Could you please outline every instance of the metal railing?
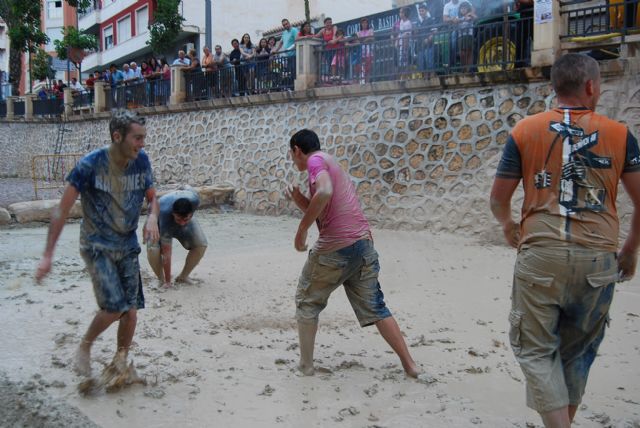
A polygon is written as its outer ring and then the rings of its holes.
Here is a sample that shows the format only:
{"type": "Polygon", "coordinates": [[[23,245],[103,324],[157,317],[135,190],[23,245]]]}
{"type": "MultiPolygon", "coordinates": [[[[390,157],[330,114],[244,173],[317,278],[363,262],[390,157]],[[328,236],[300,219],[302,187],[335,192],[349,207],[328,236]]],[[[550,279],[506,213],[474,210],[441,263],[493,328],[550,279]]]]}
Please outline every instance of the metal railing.
{"type": "Polygon", "coordinates": [[[5,118],[7,114],[7,108],[6,103],[4,100],[0,100],[0,117],[5,118]]]}
{"type": "Polygon", "coordinates": [[[168,104],[170,96],[170,80],[160,79],[154,79],[152,80],[143,80],[119,85],[115,87],[111,87],[110,96],[107,96],[107,109],[132,109],[151,106],[164,105],[168,104]]]}
{"type": "Polygon", "coordinates": [[[93,108],[94,98],[94,90],[86,90],[72,93],[73,103],[73,111],[80,110],[84,110],[93,108]]]}
{"type": "Polygon", "coordinates": [[[386,32],[378,34],[363,43],[348,41],[337,47],[324,46],[317,50],[319,71],[319,85],[362,83],[377,81],[415,79],[458,72],[484,72],[515,69],[529,65],[533,22],[531,17],[521,17],[519,13],[508,13],[503,15],[497,15],[478,20],[468,27],[452,26],[433,26],[402,33],[386,32]]]}
{"type": "MultiPolygon", "coordinates": [[[[61,115],[64,111],[64,103],[62,99],[56,98],[49,98],[45,99],[33,99],[33,114],[36,116],[43,116],[56,117],[61,115]]],[[[15,103],[14,106],[15,109],[15,103]]]]}
{"type": "Polygon", "coordinates": [[[288,90],[293,90],[295,78],[295,65],[296,57],[283,54],[278,54],[265,59],[245,63],[235,66],[230,65],[224,68],[213,71],[193,71],[185,74],[186,96],[186,101],[194,101],[225,97],[256,94],[288,90]]]}
{"type": "Polygon", "coordinates": [[[25,101],[23,100],[17,100],[13,102],[14,112],[14,117],[18,117],[26,115],[25,114],[25,101]]]}
{"type": "Polygon", "coordinates": [[[640,33],[640,0],[609,0],[605,4],[580,6],[585,0],[560,1],[560,14],[566,17],[565,33],[560,36],[565,40],[573,38],[591,38],[594,42],[605,40],[614,37],[640,33]]]}

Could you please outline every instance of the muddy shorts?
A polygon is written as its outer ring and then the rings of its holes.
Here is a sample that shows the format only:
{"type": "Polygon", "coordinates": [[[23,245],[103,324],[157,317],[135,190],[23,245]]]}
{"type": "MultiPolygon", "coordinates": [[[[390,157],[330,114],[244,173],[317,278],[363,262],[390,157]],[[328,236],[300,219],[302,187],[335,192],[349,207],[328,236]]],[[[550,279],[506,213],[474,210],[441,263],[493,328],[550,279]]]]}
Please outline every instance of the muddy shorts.
{"type": "Polygon", "coordinates": [[[181,226],[175,225],[166,229],[167,230],[160,229],[160,243],[147,244],[150,247],[159,246],[159,244],[171,245],[173,238],[177,239],[186,250],[190,250],[199,247],[206,247],[208,243],[203,231],[196,219],[192,218],[185,226],[181,226]]]}
{"type": "Polygon", "coordinates": [[[319,314],[326,306],[330,295],[338,286],[343,285],[350,303],[361,326],[367,326],[392,315],[384,302],[384,297],[378,281],[379,266],[378,257],[372,241],[364,239],[334,252],[319,254],[312,250],[309,255],[300,277],[295,298],[297,310],[296,317],[299,322],[317,322],[319,314]]]}
{"type": "Polygon", "coordinates": [[[585,391],[589,371],[605,332],[617,274],[617,262],[615,253],[590,250],[583,247],[555,248],[532,247],[520,251],[516,259],[512,297],[512,308],[509,316],[510,326],[510,343],[527,381],[527,405],[541,414],[570,405],[578,406],[585,391]]]}
{"type": "Polygon", "coordinates": [[[94,292],[98,306],[108,312],[125,312],[132,308],[144,308],[144,298],[138,256],[140,249],[135,250],[121,251],[82,247],[80,253],[85,262],[93,283],[94,292]]]}

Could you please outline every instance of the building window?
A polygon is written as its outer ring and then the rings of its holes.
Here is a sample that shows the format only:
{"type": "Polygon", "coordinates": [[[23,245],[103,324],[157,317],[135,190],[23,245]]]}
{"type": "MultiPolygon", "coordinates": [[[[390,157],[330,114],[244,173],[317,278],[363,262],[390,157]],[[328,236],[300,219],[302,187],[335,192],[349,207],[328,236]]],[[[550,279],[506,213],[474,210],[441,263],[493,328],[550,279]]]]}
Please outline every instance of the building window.
{"type": "Polygon", "coordinates": [[[113,27],[111,26],[107,26],[103,31],[104,50],[107,50],[113,47],[113,27]]]}
{"type": "Polygon", "coordinates": [[[51,19],[58,19],[63,17],[62,0],[48,0],[47,3],[47,10],[48,18],[51,19]]]}
{"type": "Polygon", "coordinates": [[[138,35],[147,32],[148,30],[149,15],[147,6],[144,7],[136,11],[136,35],[138,35]]]}
{"type": "Polygon", "coordinates": [[[131,18],[129,14],[128,16],[118,21],[117,25],[118,31],[118,43],[121,43],[131,38],[131,18]]]}
{"type": "Polygon", "coordinates": [[[62,40],[64,36],[63,32],[63,28],[59,27],[50,27],[46,29],[46,33],[49,39],[49,43],[46,46],[47,50],[53,51],[55,48],[54,40],[62,40]]]}

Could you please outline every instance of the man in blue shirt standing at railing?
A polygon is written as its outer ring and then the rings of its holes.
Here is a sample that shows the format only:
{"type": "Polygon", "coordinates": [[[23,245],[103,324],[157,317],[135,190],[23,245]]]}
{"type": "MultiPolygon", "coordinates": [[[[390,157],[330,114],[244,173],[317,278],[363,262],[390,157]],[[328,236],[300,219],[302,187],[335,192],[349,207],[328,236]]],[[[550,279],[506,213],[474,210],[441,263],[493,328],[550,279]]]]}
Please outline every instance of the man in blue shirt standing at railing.
{"type": "Polygon", "coordinates": [[[295,65],[295,41],[298,34],[298,28],[292,27],[288,19],[284,18],[282,21],[282,25],[284,29],[281,36],[281,39],[271,53],[284,52],[283,57],[285,73],[283,80],[293,84],[295,65]]]}

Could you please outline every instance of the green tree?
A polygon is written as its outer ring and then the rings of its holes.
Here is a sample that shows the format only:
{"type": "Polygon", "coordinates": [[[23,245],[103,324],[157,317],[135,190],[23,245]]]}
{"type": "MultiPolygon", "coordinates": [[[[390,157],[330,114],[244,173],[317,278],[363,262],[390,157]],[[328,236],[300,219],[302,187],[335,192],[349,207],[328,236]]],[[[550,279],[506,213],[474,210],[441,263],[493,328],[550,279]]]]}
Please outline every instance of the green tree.
{"type": "Polygon", "coordinates": [[[152,23],[149,27],[150,33],[150,39],[146,42],[151,48],[154,54],[160,54],[166,52],[174,42],[181,31],[182,23],[185,19],[178,11],[178,6],[181,0],[158,0],[156,9],[154,13],[154,18],[152,23]]]}
{"type": "Polygon", "coordinates": [[[95,36],[79,30],[73,26],[66,26],[63,30],[63,40],[54,40],[55,50],[59,59],[64,60],[68,59],[73,62],[79,71],[81,70],[81,63],[84,58],[86,51],[94,51],[98,49],[98,42],[95,36]]]}
{"type": "Polygon", "coordinates": [[[9,79],[13,86],[13,92],[17,95],[22,72],[22,53],[32,53],[35,48],[42,44],[46,44],[49,40],[46,34],[42,32],[40,23],[41,9],[40,1],[8,0],[0,0],[0,16],[7,25],[10,42],[9,69],[9,79]]]}
{"type": "MultiPolygon", "coordinates": [[[[32,67],[31,69],[32,77],[37,80],[48,79],[52,79],[51,56],[43,49],[37,46],[35,55],[33,55],[32,60],[32,67]]],[[[52,76],[55,76],[55,71],[52,76]]]]}

